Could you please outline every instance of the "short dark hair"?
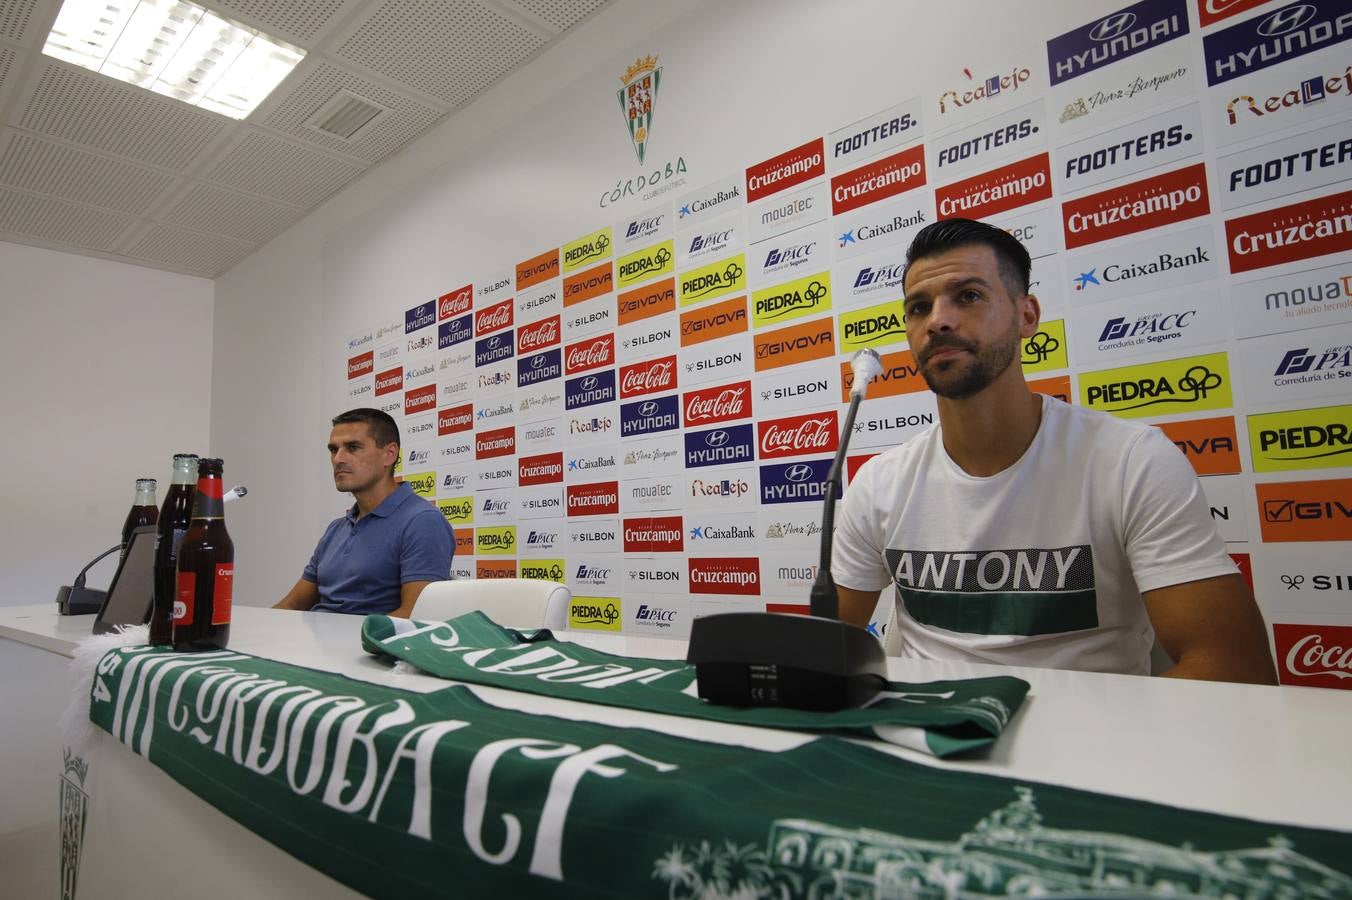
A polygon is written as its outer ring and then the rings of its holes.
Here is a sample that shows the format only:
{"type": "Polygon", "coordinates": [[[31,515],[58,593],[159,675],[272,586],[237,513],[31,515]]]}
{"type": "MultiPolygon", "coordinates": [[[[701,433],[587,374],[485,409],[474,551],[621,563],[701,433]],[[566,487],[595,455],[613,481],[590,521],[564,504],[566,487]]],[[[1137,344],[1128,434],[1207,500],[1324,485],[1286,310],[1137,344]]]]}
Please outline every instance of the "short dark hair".
{"type": "Polygon", "coordinates": [[[918,233],[907,250],[906,267],[903,273],[903,287],[912,265],[918,260],[935,256],[960,247],[975,245],[988,246],[995,253],[1001,277],[1012,296],[1017,297],[1027,294],[1030,284],[1031,260],[1029,253],[1019,240],[1003,229],[985,222],[960,218],[952,218],[929,224],[918,233]]]}
{"type": "Polygon", "coordinates": [[[377,447],[384,447],[391,443],[400,444],[399,430],[393,418],[383,411],[372,408],[356,408],[342,413],[332,419],[332,425],[363,423],[367,425],[370,434],[377,447]]]}

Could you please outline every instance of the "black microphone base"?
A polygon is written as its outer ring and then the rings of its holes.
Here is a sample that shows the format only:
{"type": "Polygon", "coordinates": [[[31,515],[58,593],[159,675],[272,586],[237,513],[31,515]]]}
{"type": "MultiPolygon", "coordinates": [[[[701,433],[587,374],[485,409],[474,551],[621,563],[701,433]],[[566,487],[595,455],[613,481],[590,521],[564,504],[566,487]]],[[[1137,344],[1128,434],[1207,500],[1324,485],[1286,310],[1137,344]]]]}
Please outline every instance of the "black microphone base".
{"type": "Polygon", "coordinates": [[[881,644],[866,629],[836,620],[789,614],[765,613],[727,613],[698,618],[692,624],[687,659],[696,669],[698,695],[714,704],[745,707],[774,706],[816,711],[831,711],[856,707],[870,701],[886,684],[886,660],[881,644]]]}
{"type": "Polygon", "coordinates": [[[80,587],[63,586],[59,589],[56,601],[60,615],[75,615],[99,613],[107,593],[102,590],[80,587]]]}

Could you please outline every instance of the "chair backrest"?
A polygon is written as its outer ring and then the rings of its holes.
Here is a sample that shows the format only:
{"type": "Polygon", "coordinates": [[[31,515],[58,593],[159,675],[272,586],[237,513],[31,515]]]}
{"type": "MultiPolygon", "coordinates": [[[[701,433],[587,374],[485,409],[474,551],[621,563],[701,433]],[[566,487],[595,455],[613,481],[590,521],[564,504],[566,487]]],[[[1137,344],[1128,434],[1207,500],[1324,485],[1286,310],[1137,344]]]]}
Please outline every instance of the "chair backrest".
{"type": "Polygon", "coordinates": [[[535,579],[518,579],[443,580],[427,584],[413,609],[413,618],[425,620],[446,620],[473,610],[481,611],[498,624],[506,627],[563,629],[567,625],[571,591],[563,584],[535,579]]]}

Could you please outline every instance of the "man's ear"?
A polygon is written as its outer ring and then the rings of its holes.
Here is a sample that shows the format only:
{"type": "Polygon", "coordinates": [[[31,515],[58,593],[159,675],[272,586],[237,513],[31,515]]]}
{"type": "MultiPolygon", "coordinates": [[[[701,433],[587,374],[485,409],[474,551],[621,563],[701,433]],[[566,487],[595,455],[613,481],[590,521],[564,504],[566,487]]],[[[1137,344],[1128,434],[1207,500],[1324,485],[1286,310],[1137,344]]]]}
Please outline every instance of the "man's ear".
{"type": "Polygon", "coordinates": [[[1034,335],[1038,330],[1041,315],[1040,302],[1034,294],[1027,294],[1019,301],[1020,329],[1020,336],[1026,339],[1034,335]]]}

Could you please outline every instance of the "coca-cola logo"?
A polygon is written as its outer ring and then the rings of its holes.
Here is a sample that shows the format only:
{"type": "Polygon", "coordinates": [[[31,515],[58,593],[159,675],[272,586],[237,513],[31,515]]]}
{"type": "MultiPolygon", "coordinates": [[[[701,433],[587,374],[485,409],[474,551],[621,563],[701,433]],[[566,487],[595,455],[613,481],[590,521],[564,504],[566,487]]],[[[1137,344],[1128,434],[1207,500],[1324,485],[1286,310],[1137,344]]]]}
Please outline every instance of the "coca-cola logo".
{"type": "Polygon", "coordinates": [[[576,372],[613,364],[615,344],[613,333],[602,337],[577,343],[568,347],[565,358],[565,369],[570,374],[576,372]]]}
{"type": "Polygon", "coordinates": [[[676,385],[676,359],[674,355],[649,362],[627,367],[621,369],[620,397],[624,398],[666,390],[674,389],[676,385]]]}
{"type": "Polygon", "coordinates": [[[451,318],[471,310],[473,293],[471,284],[464,287],[442,295],[438,300],[438,319],[442,320],[451,318]]]}
{"type": "Polygon", "coordinates": [[[528,326],[523,326],[518,330],[517,341],[518,352],[523,354],[527,352],[551,346],[560,341],[560,316],[553,316],[534,325],[528,326]]]}
{"type": "Polygon", "coordinates": [[[1352,689],[1352,627],[1327,625],[1313,626],[1275,623],[1273,629],[1279,664],[1279,679],[1282,683],[1352,689]]]}
{"type": "Polygon", "coordinates": [[[750,415],[750,381],[745,381],[737,384],[695,391],[685,395],[684,419],[687,426],[698,423],[710,423],[735,419],[750,415]]]}
{"type": "Polygon", "coordinates": [[[759,423],[760,453],[761,458],[772,458],[806,454],[834,452],[838,445],[839,436],[836,411],[796,416],[759,423]]]}
{"type": "Polygon", "coordinates": [[[481,336],[511,326],[514,320],[514,303],[509,299],[490,307],[484,309],[477,313],[475,319],[475,333],[481,336]]]}

